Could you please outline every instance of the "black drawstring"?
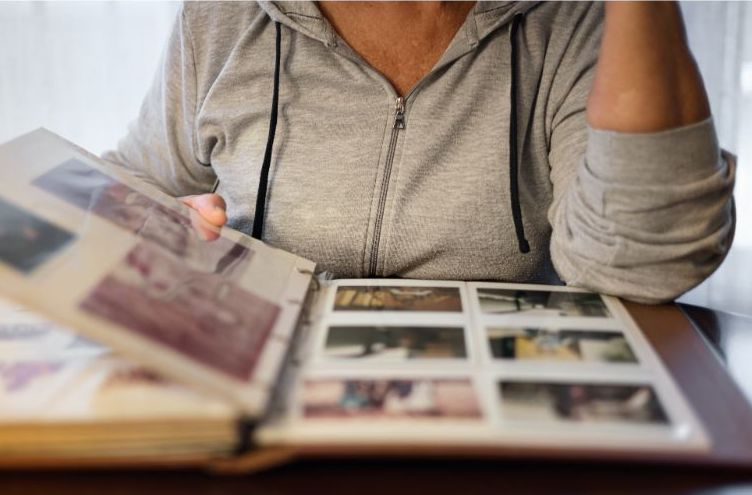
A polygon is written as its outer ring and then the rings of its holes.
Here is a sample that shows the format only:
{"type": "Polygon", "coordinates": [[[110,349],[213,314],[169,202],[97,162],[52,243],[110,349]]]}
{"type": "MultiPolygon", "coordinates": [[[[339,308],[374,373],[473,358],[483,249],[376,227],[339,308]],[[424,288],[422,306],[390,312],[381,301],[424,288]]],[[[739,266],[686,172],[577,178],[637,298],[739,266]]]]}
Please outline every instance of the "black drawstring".
{"type": "Polygon", "coordinates": [[[262,240],[269,172],[271,164],[272,151],[276,129],[278,110],[279,84],[280,76],[281,29],[279,22],[275,22],[276,33],[275,50],[275,61],[272,104],[270,116],[268,137],[259,180],[252,233],[252,237],[262,240]]]}
{"type": "Polygon", "coordinates": [[[511,54],[510,59],[511,69],[509,135],[509,167],[511,210],[520,253],[528,253],[531,249],[525,237],[519,194],[518,176],[517,129],[517,65],[518,61],[517,46],[517,31],[524,14],[518,13],[512,18],[510,29],[510,38],[511,54]]]}
{"type": "MultiPolygon", "coordinates": [[[[527,254],[530,250],[529,244],[525,237],[519,194],[518,176],[517,127],[517,66],[518,62],[517,45],[517,31],[524,14],[518,13],[512,19],[510,29],[510,36],[511,54],[510,58],[511,68],[509,135],[509,166],[511,207],[516,236],[518,241],[519,251],[527,254]]],[[[269,174],[277,121],[280,73],[281,43],[281,28],[279,23],[275,22],[276,35],[275,46],[275,61],[272,103],[270,117],[268,137],[260,175],[252,233],[252,237],[262,239],[269,174]]]]}

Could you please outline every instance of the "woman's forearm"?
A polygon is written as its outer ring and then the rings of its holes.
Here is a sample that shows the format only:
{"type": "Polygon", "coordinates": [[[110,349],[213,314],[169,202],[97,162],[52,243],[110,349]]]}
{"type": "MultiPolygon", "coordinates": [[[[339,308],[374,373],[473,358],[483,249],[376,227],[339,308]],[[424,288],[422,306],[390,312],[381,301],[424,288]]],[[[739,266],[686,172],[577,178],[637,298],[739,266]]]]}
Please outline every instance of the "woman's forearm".
{"type": "Polygon", "coordinates": [[[587,107],[588,123],[595,128],[626,132],[653,132],[698,122],[710,116],[709,105],[700,74],[687,45],[679,6],[673,2],[610,2],[606,5],[603,38],[594,81],[587,107]]]}

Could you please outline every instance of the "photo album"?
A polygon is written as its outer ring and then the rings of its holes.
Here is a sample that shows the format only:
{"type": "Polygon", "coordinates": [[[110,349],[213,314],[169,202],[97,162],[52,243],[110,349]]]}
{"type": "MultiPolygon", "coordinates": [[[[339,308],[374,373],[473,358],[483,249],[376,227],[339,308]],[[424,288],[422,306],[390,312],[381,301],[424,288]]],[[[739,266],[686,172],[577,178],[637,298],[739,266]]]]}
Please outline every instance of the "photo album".
{"type": "Polygon", "coordinates": [[[45,130],[34,131],[0,147],[0,466],[39,465],[157,465],[252,466],[253,459],[340,454],[524,456],[593,458],[700,457],[713,446],[705,428],[645,336],[618,299],[568,287],[501,283],[394,279],[335,280],[318,273],[314,263],[226,228],[216,230],[172,197],[45,130]]]}

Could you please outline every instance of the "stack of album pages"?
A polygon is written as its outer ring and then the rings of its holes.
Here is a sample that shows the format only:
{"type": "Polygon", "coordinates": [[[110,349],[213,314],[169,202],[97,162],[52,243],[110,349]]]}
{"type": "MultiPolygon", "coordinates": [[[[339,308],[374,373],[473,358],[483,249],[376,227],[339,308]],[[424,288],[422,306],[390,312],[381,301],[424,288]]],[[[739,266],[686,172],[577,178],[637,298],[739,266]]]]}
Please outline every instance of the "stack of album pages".
{"type": "Polygon", "coordinates": [[[125,459],[160,454],[174,456],[197,453],[225,455],[236,440],[235,410],[224,402],[195,392],[112,354],[109,350],[64,330],[17,306],[0,302],[0,455],[23,457],[105,457],[125,459]]]}
{"type": "Polygon", "coordinates": [[[46,462],[147,463],[161,458],[198,464],[283,450],[314,455],[327,452],[462,453],[564,456],[574,452],[586,457],[655,454],[686,457],[705,453],[712,447],[701,423],[635,323],[617,299],[566,287],[475,282],[399,280],[329,280],[315,275],[315,264],[227,229],[216,231],[180,203],[46,131],[36,131],[0,147],[0,296],[14,302],[0,307],[0,465],[46,462]]]}

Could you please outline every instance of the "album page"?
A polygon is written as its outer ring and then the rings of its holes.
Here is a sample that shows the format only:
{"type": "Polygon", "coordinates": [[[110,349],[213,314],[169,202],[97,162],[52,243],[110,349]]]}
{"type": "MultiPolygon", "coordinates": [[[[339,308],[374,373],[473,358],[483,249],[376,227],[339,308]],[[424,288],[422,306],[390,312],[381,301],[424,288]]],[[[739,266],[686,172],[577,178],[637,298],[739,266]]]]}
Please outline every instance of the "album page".
{"type": "Polygon", "coordinates": [[[312,262],[273,248],[230,229],[217,230],[204,222],[198,214],[151,186],[90,155],[49,132],[42,130],[25,135],[0,148],[0,293],[89,338],[107,346],[138,363],[171,378],[233,401],[245,415],[256,417],[263,411],[275,382],[304,303],[314,266],[312,262]]]}
{"type": "Polygon", "coordinates": [[[257,432],[260,444],[319,445],[415,445],[504,447],[563,450],[659,451],[701,454],[709,448],[707,437],[692,410],[631,317],[617,299],[561,286],[397,280],[338,280],[325,289],[298,357],[299,369],[287,382],[285,413],[257,432]]]}

